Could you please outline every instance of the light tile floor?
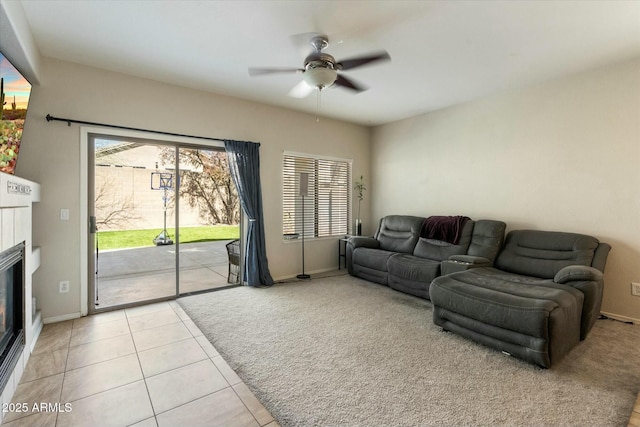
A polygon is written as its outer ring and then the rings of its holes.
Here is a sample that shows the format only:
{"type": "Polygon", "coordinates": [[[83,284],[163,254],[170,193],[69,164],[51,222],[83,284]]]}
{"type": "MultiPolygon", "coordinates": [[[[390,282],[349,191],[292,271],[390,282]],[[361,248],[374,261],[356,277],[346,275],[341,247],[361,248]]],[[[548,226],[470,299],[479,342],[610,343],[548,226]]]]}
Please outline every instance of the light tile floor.
{"type": "Polygon", "coordinates": [[[13,398],[13,409],[28,409],[24,412],[5,412],[2,426],[134,426],[138,427],[191,426],[259,426],[278,427],[277,423],[225,361],[176,302],[171,301],[90,316],[75,320],[45,325],[32,354],[13,398]]]}
{"type": "Polygon", "coordinates": [[[640,393],[639,393],[629,420],[628,427],[640,427],[640,393]]]}

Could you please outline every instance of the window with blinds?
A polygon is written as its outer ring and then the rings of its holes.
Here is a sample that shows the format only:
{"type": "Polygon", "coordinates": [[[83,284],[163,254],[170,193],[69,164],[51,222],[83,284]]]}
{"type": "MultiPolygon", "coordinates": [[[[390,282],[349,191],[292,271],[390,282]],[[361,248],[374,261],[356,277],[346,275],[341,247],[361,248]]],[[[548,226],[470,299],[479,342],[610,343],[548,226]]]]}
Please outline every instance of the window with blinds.
{"type": "Polygon", "coordinates": [[[283,159],[283,234],[285,238],[294,238],[303,234],[305,238],[338,236],[348,234],[351,214],[351,161],[344,159],[336,159],[317,157],[303,154],[285,153],[283,159]]]}

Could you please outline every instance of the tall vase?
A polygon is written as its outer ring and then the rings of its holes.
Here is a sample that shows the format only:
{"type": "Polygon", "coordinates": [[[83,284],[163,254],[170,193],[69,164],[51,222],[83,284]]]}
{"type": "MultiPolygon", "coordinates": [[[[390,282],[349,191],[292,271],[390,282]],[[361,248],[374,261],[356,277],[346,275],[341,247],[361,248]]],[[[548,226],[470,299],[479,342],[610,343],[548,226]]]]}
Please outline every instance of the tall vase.
{"type": "Polygon", "coordinates": [[[362,223],[360,219],[356,219],[356,234],[357,236],[361,236],[362,234],[362,223]]]}

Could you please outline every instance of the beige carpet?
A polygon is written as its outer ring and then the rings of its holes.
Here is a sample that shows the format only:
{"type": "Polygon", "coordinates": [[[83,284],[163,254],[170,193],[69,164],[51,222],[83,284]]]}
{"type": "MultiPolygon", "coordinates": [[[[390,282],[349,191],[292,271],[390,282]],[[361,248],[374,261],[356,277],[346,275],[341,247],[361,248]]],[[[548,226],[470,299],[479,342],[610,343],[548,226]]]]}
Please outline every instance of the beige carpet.
{"type": "Polygon", "coordinates": [[[609,320],[599,320],[587,339],[574,348],[565,359],[550,370],[543,370],[441,330],[432,323],[432,308],[430,302],[399,293],[388,288],[347,276],[338,276],[259,289],[243,287],[183,298],[178,301],[213,344],[278,421],[284,426],[457,426],[461,425],[556,426],[626,426],[640,387],[640,327],[609,320]]]}

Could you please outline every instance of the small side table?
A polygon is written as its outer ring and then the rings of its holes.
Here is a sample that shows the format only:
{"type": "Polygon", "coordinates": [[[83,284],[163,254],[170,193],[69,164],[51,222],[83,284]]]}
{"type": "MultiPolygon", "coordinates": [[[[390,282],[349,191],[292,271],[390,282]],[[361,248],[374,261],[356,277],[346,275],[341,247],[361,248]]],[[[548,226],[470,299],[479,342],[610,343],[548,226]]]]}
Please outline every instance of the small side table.
{"type": "Polygon", "coordinates": [[[346,262],[346,246],[351,236],[349,235],[348,235],[338,240],[338,269],[340,270],[342,267],[343,259],[344,261],[344,265],[345,269],[347,267],[346,262]]]}

